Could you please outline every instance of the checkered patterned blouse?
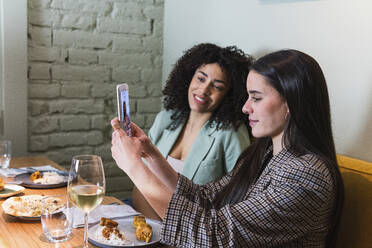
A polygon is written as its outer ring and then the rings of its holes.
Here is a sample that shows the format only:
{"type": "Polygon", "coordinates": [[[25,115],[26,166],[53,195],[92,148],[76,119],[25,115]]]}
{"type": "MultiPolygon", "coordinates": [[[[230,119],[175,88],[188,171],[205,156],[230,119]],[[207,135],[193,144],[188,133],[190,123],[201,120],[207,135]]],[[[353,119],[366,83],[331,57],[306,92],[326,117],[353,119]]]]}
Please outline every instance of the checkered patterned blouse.
{"type": "Polygon", "coordinates": [[[332,211],[335,194],[335,189],[331,175],[324,162],[314,155],[310,154],[299,157],[295,156],[287,150],[283,149],[280,153],[272,157],[256,183],[250,187],[243,200],[237,204],[227,205],[218,210],[214,208],[211,202],[218,191],[231,180],[231,175],[225,176],[218,181],[202,186],[194,184],[184,176],[180,175],[176,190],[171,199],[161,230],[161,239],[163,243],[179,247],[325,247],[325,237],[329,229],[329,221],[332,211]]]}

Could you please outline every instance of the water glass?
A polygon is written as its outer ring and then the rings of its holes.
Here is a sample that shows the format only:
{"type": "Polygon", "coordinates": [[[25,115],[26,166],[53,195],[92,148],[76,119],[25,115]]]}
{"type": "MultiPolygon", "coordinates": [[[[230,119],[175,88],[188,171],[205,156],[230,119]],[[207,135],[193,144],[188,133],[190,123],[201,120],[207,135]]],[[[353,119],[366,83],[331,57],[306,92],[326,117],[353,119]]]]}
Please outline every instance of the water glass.
{"type": "Polygon", "coordinates": [[[59,242],[63,242],[67,240],[70,234],[72,229],[74,209],[72,205],[69,200],[67,195],[51,195],[43,198],[41,202],[41,221],[43,232],[47,240],[55,243],[59,242]],[[59,202],[56,203],[62,207],[57,209],[51,207],[54,203],[59,202]]]}
{"type": "Polygon", "coordinates": [[[11,158],[11,141],[7,140],[1,140],[0,143],[0,168],[8,168],[11,158]]]}

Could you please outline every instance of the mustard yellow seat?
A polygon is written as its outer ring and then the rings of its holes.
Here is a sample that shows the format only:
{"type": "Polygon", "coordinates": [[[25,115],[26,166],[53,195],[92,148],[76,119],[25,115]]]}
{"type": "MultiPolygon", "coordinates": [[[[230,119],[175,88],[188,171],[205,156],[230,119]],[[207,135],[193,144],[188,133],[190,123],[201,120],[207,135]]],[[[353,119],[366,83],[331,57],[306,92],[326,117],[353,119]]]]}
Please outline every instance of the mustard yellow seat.
{"type": "Polygon", "coordinates": [[[337,244],[337,248],[372,248],[372,163],[341,155],[337,155],[338,162],[344,182],[345,192],[345,198],[338,240],[337,244]]]}

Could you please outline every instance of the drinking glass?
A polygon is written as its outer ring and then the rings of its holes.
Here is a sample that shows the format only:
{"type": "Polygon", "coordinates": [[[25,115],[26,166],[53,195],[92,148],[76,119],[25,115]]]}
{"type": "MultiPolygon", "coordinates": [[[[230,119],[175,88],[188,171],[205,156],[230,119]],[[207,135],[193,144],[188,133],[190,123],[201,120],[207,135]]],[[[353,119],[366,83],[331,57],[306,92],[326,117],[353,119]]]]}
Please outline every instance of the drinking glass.
{"type": "Polygon", "coordinates": [[[73,208],[71,203],[68,199],[68,197],[65,193],[65,195],[54,195],[46,196],[42,199],[41,203],[41,222],[43,231],[45,236],[49,241],[54,242],[63,242],[67,240],[70,234],[72,229],[73,217],[73,208]],[[58,207],[53,207],[56,205],[58,207]]]}
{"type": "Polygon", "coordinates": [[[67,187],[69,198],[74,206],[81,209],[84,213],[84,241],[83,248],[88,247],[88,213],[96,207],[102,202],[105,192],[105,180],[104,171],[102,163],[101,157],[94,155],[79,155],[73,157],[68,180],[68,187],[67,187]]]}
{"type": "Polygon", "coordinates": [[[1,140],[0,143],[0,168],[8,168],[11,158],[11,141],[7,140],[1,140]]]}

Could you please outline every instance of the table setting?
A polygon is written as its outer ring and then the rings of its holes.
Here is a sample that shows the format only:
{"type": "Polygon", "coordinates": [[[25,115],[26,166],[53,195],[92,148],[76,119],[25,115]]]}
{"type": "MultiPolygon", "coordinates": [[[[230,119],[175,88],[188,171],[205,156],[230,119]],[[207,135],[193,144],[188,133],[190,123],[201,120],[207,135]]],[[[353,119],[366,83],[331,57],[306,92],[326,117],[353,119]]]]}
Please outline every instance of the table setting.
{"type": "Polygon", "coordinates": [[[13,181],[8,181],[7,184],[20,185],[29,188],[38,188],[42,189],[63,187],[67,185],[68,172],[57,169],[50,165],[45,165],[43,166],[39,166],[20,168],[4,168],[0,169],[0,174],[5,177],[9,178],[13,178],[13,181]],[[38,172],[45,178],[50,178],[50,180],[45,182],[34,180],[31,179],[31,176],[38,172]],[[59,180],[52,181],[53,177],[57,177],[60,176],[59,180]]]}
{"type": "Polygon", "coordinates": [[[4,189],[0,191],[0,200],[2,215],[0,222],[0,228],[5,229],[0,235],[0,247],[54,247],[53,244],[58,243],[60,247],[134,247],[157,246],[160,240],[161,222],[146,218],[145,223],[150,228],[152,236],[147,240],[139,240],[136,233],[140,229],[133,227],[133,217],[141,215],[136,210],[113,197],[105,196],[105,180],[102,162],[99,156],[93,155],[89,157],[73,157],[70,170],[66,172],[63,168],[49,159],[41,157],[13,158],[10,168],[0,168],[0,174],[4,182],[4,189]],[[63,185],[55,187],[36,187],[24,183],[25,179],[20,180],[19,175],[25,175],[29,178],[35,171],[44,172],[62,172],[66,179],[63,185]],[[118,223],[114,230],[124,237],[122,243],[115,243],[113,238],[103,239],[101,233],[103,229],[107,227],[101,225],[102,218],[118,223]],[[13,212],[18,201],[31,202],[39,202],[30,207],[32,214],[22,210],[13,212]],[[46,204],[42,203],[50,198],[55,199],[46,204]],[[84,171],[84,165],[90,170],[84,171]],[[50,209],[44,209],[47,204],[50,209]],[[11,234],[17,232],[17,237],[11,234]],[[61,201],[64,205],[59,205],[61,201]]]}

